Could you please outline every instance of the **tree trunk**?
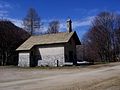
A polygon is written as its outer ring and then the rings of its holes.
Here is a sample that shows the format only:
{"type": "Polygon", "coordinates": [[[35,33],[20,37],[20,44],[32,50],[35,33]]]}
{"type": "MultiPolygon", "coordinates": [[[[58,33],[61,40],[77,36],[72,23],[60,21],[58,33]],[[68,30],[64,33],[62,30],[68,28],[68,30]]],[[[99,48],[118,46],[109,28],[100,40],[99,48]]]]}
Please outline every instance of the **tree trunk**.
{"type": "Polygon", "coordinates": [[[6,50],[5,52],[5,60],[4,65],[8,64],[7,63],[8,58],[8,54],[6,50]]]}
{"type": "Polygon", "coordinates": [[[4,56],[2,52],[2,59],[1,64],[3,67],[4,63],[4,56]]]}

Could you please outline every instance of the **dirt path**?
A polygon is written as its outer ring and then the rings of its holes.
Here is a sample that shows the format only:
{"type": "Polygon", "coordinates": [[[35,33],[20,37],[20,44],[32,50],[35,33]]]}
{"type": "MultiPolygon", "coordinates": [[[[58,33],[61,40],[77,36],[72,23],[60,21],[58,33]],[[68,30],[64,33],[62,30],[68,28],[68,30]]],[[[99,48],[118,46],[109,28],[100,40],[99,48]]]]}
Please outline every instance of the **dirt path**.
{"type": "MultiPolygon", "coordinates": [[[[54,70],[50,71],[45,70],[45,71],[34,70],[33,78],[29,78],[29,74],[27,78],[26,76],[25,78],[26,74],[22,76],[22,79],[14,79],[17,75],[17,72],[16,74],[11,81],[5,81],[5,78],[3,79],[0,78],[0,81],[3,80],[4,80],[4,82],[0,82],[0,86],[0,90],[120,90],[120,62],[119,64],[107,67],[103,67],[95,69],[91,69],[87,68],[88,69],[83,69],[83,71],[77,69],[61,70],[54,70]],[[40,76],[43,75],[42,77],[40,76]]],[[[26,72],[26,69],[25,71],[26,73],[31,74],[31,72],[26,72]]],[[[21,73],[24,71],[20,71],[21,73]]],[[[4,75],[3,73],[2,75],[4,75]]],[[[7,75],[7,72],[6,73],[7,75]]]]}

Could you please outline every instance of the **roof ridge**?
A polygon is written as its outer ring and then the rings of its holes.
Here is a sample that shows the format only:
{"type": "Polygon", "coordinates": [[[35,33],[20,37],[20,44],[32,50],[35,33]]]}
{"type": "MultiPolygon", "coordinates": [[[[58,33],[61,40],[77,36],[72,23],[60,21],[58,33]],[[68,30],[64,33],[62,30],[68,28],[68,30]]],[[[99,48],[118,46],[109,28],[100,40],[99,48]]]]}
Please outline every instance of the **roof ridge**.
{"type": "Polygon", "coordinates": [[[62,32],[54,33],[48,34],[50,33],[41,35],[34,35],[30,37],[42,36],[53,35],[54,35],[66,33],[74,33],[75,31],[71,32],[62,32]]]}

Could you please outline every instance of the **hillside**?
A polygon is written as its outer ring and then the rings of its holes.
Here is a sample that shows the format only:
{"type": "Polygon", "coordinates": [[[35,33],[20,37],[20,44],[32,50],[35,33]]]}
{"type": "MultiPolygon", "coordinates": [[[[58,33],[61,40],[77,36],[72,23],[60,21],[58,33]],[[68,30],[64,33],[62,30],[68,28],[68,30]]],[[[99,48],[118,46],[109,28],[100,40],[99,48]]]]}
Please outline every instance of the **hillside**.
{"type": "Polygon", "coordinates": [[[6,63],[10,64],[11,62],[12,61],[8,59],[13,59],[14,57],[15,55],[16,57],[15,52],[16,48],[20,46],[27,38],[29,38],[30,35],[24,30],[23,29],[16,26],[12,23],[9,21],[0,21],[0,59],[1,63],[0,64],[8,64],[6,63]]]}

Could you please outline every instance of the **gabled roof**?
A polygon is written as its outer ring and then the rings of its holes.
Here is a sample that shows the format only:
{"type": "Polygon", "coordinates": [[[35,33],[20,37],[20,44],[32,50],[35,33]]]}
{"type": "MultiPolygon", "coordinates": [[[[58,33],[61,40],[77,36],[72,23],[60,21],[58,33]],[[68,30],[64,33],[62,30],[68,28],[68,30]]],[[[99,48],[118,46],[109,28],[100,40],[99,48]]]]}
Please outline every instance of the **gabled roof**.
{"type": "Polygon", "coordinates": [[[20,50],[30,50],[33,46],[38,45],[54,44],[60,43],[64,43],[68,42],[73,35],[75,35],[76,41],[77,39],[77,44],[80,44],[80,42],[76,33],[77,32],[69,32],[71,33],[67,32],[63,32],[65,33],[50,34],[43,35],[37,36],[32,36],[27,40],[19,47],[16,49],[17,51],[20,50]]]}

